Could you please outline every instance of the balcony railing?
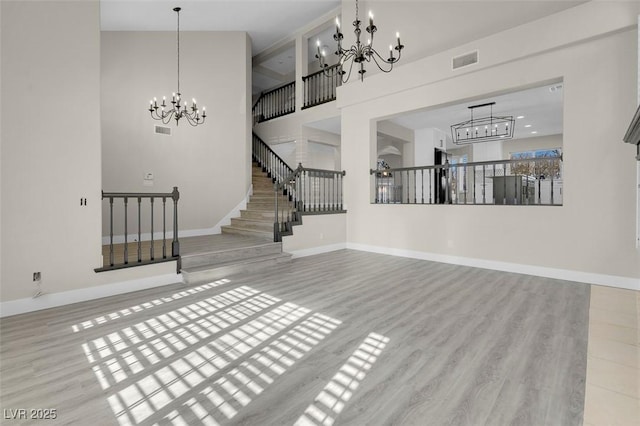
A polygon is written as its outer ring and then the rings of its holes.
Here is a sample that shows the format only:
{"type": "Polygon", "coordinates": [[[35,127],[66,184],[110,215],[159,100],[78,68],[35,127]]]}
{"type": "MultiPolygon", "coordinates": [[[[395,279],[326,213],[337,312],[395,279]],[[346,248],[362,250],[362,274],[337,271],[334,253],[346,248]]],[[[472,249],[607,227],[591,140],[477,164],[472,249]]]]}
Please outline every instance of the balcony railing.
{"type": "Polygon", "coordinates": [[[252,109],[253,119],[254,124],[266,121],[295,112],[295,81],[262,93],[256,102],[252,109]]]}
{"type": "Polygon", "coordinates": [[[511,205],[563,205],[562,156],[552,157],[438,165],[388,169],[370,170],[374,183],[373,202],[381,204],[488,204],[511,205]]]}
{"type": "Polygon", "coordinates": [[[308,108],[332,101],[336,100],[336,88],[342,84],[342,78],[339,65],[336,64],[302,78],[304,86],[304,101],[302,109],[308,108]]]}
{"type": "Polygon", "coordinates": [[[174,187],[171,193],[138,193],[102,192],[102,200],[108,200],[109,206],[109,238],[108,251],[103,262],[103,267],[94,269],[99,272],[170,261],[177,261],[177,271],[180,272],[180,246],[178,238],[178,207],[179,193],[178,188],[174,187]],[[172,212],[172,234],[170,252],[167,246],[167,199],[174,205],[169,207],[172,212]],[[134,205],[133,218],[130,214],[129,202],[134,205]],[[161,223],[161,231],[153,227],[157,222],[161,223]],[[114,215],[119,219],[114,224],[114,215]],[[161,217],[156,216],[159,208],[161,217]],[[145,217],[143,222],[143,210],[145,210],[145,217]]]}

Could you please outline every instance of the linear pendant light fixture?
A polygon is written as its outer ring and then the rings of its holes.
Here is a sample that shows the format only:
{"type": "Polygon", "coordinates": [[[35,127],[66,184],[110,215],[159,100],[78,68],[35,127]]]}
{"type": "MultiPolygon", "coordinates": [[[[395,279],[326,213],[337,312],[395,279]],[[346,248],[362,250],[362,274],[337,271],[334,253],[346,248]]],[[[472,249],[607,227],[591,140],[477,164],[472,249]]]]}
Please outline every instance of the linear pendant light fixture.
{"type": "Polygon", "coordinates": [[[195,99],[192,99],[192,104],[189,108],[186,101],[181,105],[182,96],[180,92],[180,20],[179,15],[181,8],[176,6],[173,10],[177,15],[177,92],[173,92],[171,103],[171,109],[167,109],[166,97],[163,97],[162,104],[159,106],[155,97],[150,102],[149,110],[152,118],[161,121],[167,125],[173,118],[178,126],[180,118],[185,118],[188,123],[194,127],[205,122],[206,114],[205,107],[202,108],[202,112],[200,112],[195,99]]]}
{"type": "Polygon", "coordinates": [[[459,145],[482,142],[486,142],[513,138],[514,126],[514,120],[513,116],[493,116],[493,106],[495,102],[483,103],[485,104],[473,105],[468,107],[471,111],[471,119],[451,126],[452,138],[454,143],[459,145]],[[489,106],[491,110],[489,116],[474,118],[474,110],[478,108],[485,108],[489,106]]]}
{"type": "MultiPolygon", "coordinates": [[[[389,58],[385,59],[373,48],[374,35],[377,29],[373,22],[373,14],[369,11],[369,25],[364,29],[371,35],[366,44],[360,40],[361,34],[361,22],[359,19],[358,1],[356,0],[356,16],[353,22],[356,43],[347,49],[342,48],[342,41],[344,37],[340,30],[340,21],[336,17],[336,32],[333,37],[337,44],[337,51],[334,53],[339,56],[339,68],[338,72],[341,76],[343,83],[346,83],[350,78],[354,63],[357,64],[360,80],[363,81],[365,71],[365,62],[369,63],[373,61],[380,70],[387,73],[393,69],[393,65],[400,60],[401,52],[404,47],[401,43],[399,33],[396,33],[397,42],[395,46],[389,45],[389,58]],[[349,70],[347,74],[345,70],[347,62],[349,70]],[[397,56],[394,56],[394,50],[397,51],[397,56]]],[[[333,72],[325,62],[326,51],[320,49],[320,41],[318,40],[316,57],[319,61],[322,69],[327,77],[333,77],[333,72]]]]}

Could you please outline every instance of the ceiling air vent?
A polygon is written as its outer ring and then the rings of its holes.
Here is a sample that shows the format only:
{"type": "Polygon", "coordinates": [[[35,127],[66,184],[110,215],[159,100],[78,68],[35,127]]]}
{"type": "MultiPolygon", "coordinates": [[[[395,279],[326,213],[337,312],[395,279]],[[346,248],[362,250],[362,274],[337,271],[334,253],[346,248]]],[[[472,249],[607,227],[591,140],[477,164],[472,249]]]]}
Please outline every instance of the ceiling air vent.
{"type": "Polygon", "coordinates": [[[452,69],[454,70],[471,65],[478,63],[478,50],[472,52],[452,58],[452,69]]]}
{"type": "Polygon", "coordinates": [[[158,134],[167,135],[171,135],[171,128],[167,127],[160,126],[156,125],[155,128],[155,133],[158,134]]]}

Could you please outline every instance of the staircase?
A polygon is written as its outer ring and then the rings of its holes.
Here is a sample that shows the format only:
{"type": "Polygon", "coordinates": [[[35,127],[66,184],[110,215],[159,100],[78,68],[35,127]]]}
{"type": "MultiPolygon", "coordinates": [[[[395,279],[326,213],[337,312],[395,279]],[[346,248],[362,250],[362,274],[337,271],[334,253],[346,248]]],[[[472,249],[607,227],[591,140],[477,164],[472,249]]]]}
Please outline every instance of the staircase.
{"type": "MultiPolygon", "coordinates": [[[[253,191],[245,210],[241,210],[241,216],[238,218],[231,218],[231,225],[222,226],[222,233],[257,237],[261,237],[266,240],[273,241],[274,235],[275,206],[274,199],[274,184],[271,177],[265,172],[255,163],[253,163],[252,170],[252,177],[253,191]]],[[[279,202],[279,214],[287,213],[293,210],[293,203],[285,203],[279,202]]]]}
{"type": "MultiPolygon", "coordinates": [[[[198,249],[195,253],[183,254],[181,271],[184,283],[193,283],[220,279],[239,272],[247,272],[259,270],[267,266],[289,262],[291,258],[290,254],[282,252],[282,242],[274,242],[274,217],[275,213],[273,180],[254,162],[252,169],[252,176],[253,192],[247,204],[246,210],[242,210],[240,217],[231,219],[231,225],[222,226],[222,234],[217,239],[218,243],[207,248],[198,249]]],[[[293,204],[279,206],[279,211],[286,213],[293,208],[293,204]]]]}

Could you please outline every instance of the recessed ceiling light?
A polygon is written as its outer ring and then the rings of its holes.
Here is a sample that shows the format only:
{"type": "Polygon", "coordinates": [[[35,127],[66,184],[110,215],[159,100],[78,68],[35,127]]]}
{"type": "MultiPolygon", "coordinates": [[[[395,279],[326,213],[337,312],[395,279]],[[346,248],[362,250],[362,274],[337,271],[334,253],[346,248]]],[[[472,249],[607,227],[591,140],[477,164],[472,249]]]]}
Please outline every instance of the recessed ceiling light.
{"type": "Polygon", "coordinates": [[[536,131],[532,131],[531,134],[536,134],[539,132],[536,131]]]}
{"type": "Polygon", "coordinates": [[[530,124],[528,124],[523,127],[528,128],[529,128],[533,125],[530,124]]]}
{"type": "Polygon", "coordinates": [[[521,115],[522,116],[518,116],[515,118],[519,119],[523,119],[525,117],[521,115]]]}

